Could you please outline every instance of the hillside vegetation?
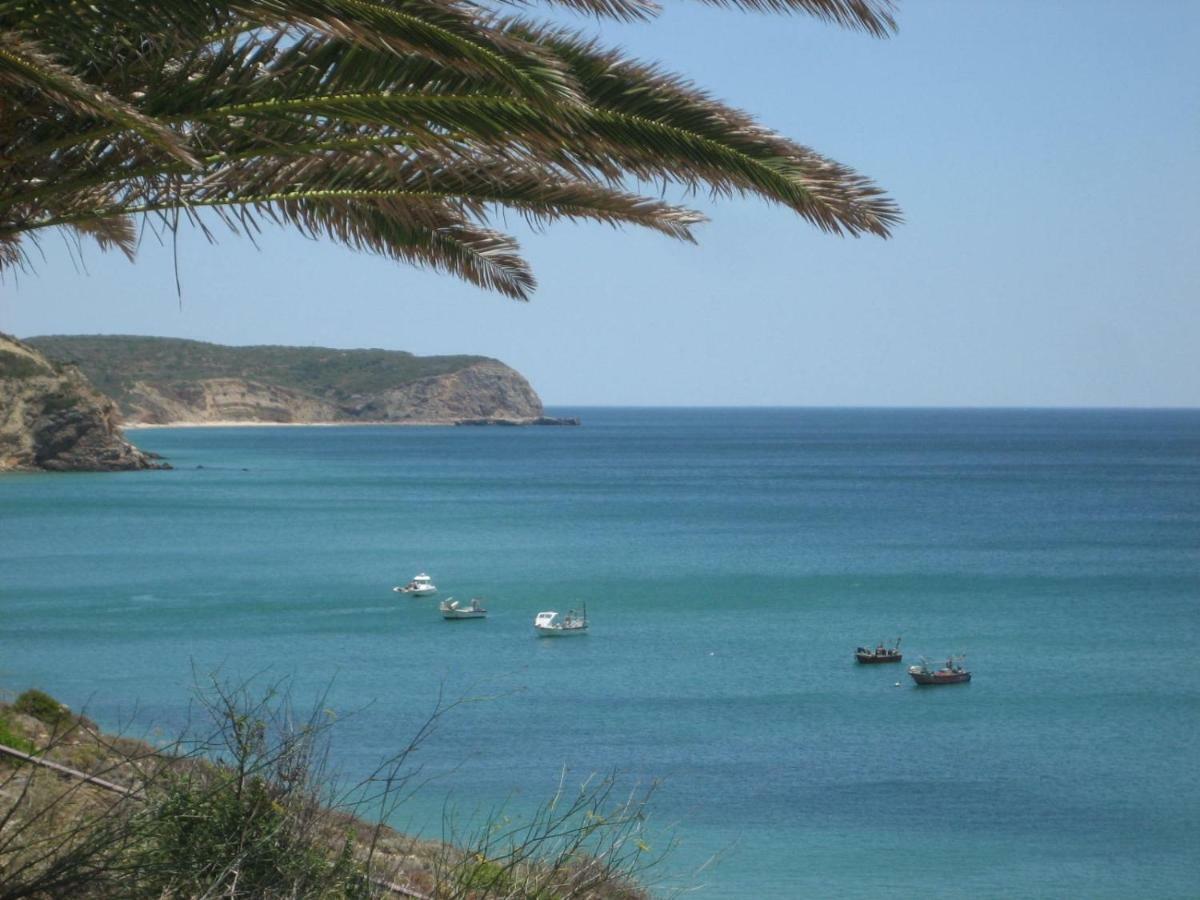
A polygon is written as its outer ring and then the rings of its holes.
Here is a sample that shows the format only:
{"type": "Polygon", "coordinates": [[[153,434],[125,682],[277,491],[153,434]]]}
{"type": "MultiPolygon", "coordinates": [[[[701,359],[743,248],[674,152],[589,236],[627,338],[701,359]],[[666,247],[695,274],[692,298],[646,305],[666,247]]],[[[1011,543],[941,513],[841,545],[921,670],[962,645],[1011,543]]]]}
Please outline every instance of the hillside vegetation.
{"type": "Polygon", "coordinates": [[[28,341],[58,364],[79,370],[118,404],[126,425],[262,423],[291,424],[336,423],[457,424],[574,424],[545,417],[540,399],[521,374],[493,358],[466,355],[421,357],[405,352],[374,349],[346,350],[316,347],[260,346],[234,347],[165,337],[98,336],[45,336],[28,341]]]}
{"type": "Polygon", "coordinates": [[[27,690],[12,703],[0,703],[0,897],[6,900],[154,900],[221,897],[230,900],[381,900],[400,897],[432,900],[649,900],[649,890],[638,882],[660,862],[669,845],[652,851],[645,831],[647,793],[617,797],[612,779],[585,780],[576,793],[563,789],[539,809],[516,820],[500,814],[434,842],[404,835],[379,822],[379,816],[395,815],[410,794],[421,767],[408,761],[449,706],[435,708],[416,736],[361,783],[346,782],[329,766],[331,715],[319,705],[308,713],[292,706],[284,682],[255,695],[244,685],[215,684],[198,698],[198,729],[158,747],[102,731],[40,690],[27,690]]]}
{"type": "Polygon", "coordinates": [[[421,379],[460,371],[476,364],[495,361],[483,356],[461,355],[419,357],[407,352],[372,349],[352,350],[264,345],[236,347],[174,338],[90,335],[70,336],[55,335],[30,338],[25,341],[54,360],[76,364],[100,391],[113,398],[123,409],[128,407],[133,386],[139,382],[167,384],[226,378],[265,382],[340,404],[353,402],[356,397],[378,393],[421,379]]]}

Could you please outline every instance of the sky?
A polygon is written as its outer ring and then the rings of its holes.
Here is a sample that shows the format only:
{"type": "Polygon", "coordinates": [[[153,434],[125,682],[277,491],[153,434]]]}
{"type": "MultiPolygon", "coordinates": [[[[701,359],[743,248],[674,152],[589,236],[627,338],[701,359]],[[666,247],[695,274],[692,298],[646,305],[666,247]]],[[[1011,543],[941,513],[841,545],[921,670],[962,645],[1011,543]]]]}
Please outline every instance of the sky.
{"type": "Polygon", "coordinates": [[[279,231],[266,232],[256,243],[224,233],[215,247],[188,230],[177,241],[182,295],[176,293],[173,250],[147,235],[135,263],[88,246],[79,262],[57,235],[47,236],[34,272],[0,280],[0,330],[18,335],[96,333],[164,335],[233,344],[283,344],[400,349],[420,354],[469,353],[498,357],[526,375],[548,405],[989,406],[1200,406],[1200,2],[902,1],[898,35],[883,41],[800,16],[755,15],[667,0],[665,14],[648,25],[574,23],[639,58],[658,61],[794,139],[868,175],[898,200],[906,220],[891,240],[826,236],[784,210],[750,199],[686,198],[712,217],[693,247],[650,232],[566,224],[535,233],[510,219],[541,284],[531,303],[518,303],[436,274],[279,231]]]}

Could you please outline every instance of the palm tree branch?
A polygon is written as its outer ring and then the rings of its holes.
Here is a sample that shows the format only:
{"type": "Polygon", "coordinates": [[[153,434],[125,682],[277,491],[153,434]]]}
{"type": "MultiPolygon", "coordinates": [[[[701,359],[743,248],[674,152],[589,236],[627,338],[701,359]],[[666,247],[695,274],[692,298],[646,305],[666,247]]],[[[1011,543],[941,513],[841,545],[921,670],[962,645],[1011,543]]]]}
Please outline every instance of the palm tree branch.
{"type": "Polygon", "coordinates": [[[146,116],[127,103],[78,77],[57,63],[30,41],[12,32],[0,31],[0,83],[31,88],[54,101],[77,111],[112,123],[120,128],[132,130],[162,150],[189,164],[196,162],[178,135],[165,125],[146,116]]]}
{"type": "MultiPolygon", "coordinates": [[[[277,19],[305,27],[313,32],[343,41],[347,46],[384,51],[392,56],[416,54],[455,67],[486,74],[499,84],[511,86],[522,96],[563,101],[577,100],[576,89],[557,59],[540,48],[491,26],[477,14],[472,15],[449,2],[420,2],[416,0],[388,3],[365,0],[259,0],[236,4],[242,12],[268,24],[277,19]]],[[[307,57],[311,48],[301,47],[292,56],[307,57]]]]}
{"type": "Polygon", "coordinates": [[[91,209],[29,222],[20,227],[3,229],[0,234],[67,226],[77,227],[82,223],[118,216],[223,207],[259,207],[303,201],[317,202],[340,201],[401,201],[418,204],[447,203],[475,214],[481,214],[485,205],[494,204],[525,211],[543,221],[565,218],[587,218],[614,224],[634,224],[660,231],[673,237],[690,240],[689,226],[704,220],[703,216],[692,211],[655,200],[584,183],[547,183],[531,176],[508,183],[473,181],[462,176],[443,185],[422,189],[393,187],[372,189],[355,188],[327,189],[308,188],[270,193],[250,193],[204,197],[189,197],[97,210],[91,209]]]}
{"type": "MultiPolygon", "coordinates": [[[[799,13],[806,14],[843,27],[866,32],[876,37],[887,37],[896,32],[893,0],[700,0],[707,5],[770,13],[799,13]]],[[[652,18],[661,12],[661,6],[653,0],[544,0],[550,5],[560,6],[590,15],[626,21],[638,21],[652,18]]],[[[501,0],[512,5],[532,5],[521,0],[501,0]]]]}
{"type": "Polygon", "coordinates": [[[722,130],[720,121],[684,108],[673,124],[609,108],[573,107],[556,122],[548,122],[536,109],[511,97],[482,95],[392,94],[359,94],[305,97],[234,104],[204,111],[194,121],[254,118],[265,121],[331,117],[367,125],[391,118],[399,125],[449,138],[446,128],[468,140],[517,144],[548,160],[590,166],[607,176],[617,176],[624,170],[642,178],[674,177],[694,186],[703,181],[719,191],[751,191],[767,199],[783,203],[823,230],[854,235],[865,231],[887,237],[900,212],[870,182],[850,170],[802,148],[786,147],[790,154],[780,153],[775,135],[749,133],[738,120],[722,130]]]}
{"type": "MultiPolygon", "coordinates": [[[[866,177],[760,126],[753,117],[716,100],[687,81],[564,30],[501,17],[479,0],[76,0],[52,9],[46,0],[0,0],[0,267],[23,257],[18,237],[59,225],[131,252],[131,214],[193,219],[211,237],[203,220],[216,216],[236,229],[264,218],[293,223],[309,236],[328,235],[345,244],[440,268],[522,298],[534,282],[512,239],[481,226],[493,211],[513,210],[536,224],[567,218],[646,226],[687,240],[699,214],[626,190],[626,184],[659,180],[719,194],[750,193],[787,206],[824,231],[886,235],[901,218],[895,204],[866,177]]],[[[892,0],[700,0],[711,5],[772,12],[801,12],[884,37],[895,29],[892,0]]],[[[652,0],[547,0],[600,15],[642,19],[658,11],[652,0]]]]}
{"type": "Polygon", "coordinates": [[[873,36],[883,38],[895,33],[897,25],[894,15],[895,5],[891,0],[701,0],[709,6],[730,6],[738,9],[778,14],[798,12],[850,29],[865,31],[873,36]]]}
{"type": "Polygon", "coordinates": [[[462,128],[464,138],[503,137],[534,141],[534,153],[543,148],[551,160],[569,159],[610,172],[624,168],[641,177],[677,177],[689,182],[704,181],[718,189],[750,190],[765,198],[786,204],[823,230],[856,234],[866,230],[886,237],[890,226],[899,220],[898,210],[867,181],[849,170],[809,151],[793,157],[776,152],[772,134],[756,142],[739,130],[737,146],[696,130],[610,109],[571,109],[572,127],[546,127],[534,111],[511,98],[476,95],[344,95],[246,104],[208,112],[205,117],[252,116],[271,118],[296,111],[307,115],[335,113],[351,121],[373,122],[385,112],[415,114],[441,128],[462,128]]]}

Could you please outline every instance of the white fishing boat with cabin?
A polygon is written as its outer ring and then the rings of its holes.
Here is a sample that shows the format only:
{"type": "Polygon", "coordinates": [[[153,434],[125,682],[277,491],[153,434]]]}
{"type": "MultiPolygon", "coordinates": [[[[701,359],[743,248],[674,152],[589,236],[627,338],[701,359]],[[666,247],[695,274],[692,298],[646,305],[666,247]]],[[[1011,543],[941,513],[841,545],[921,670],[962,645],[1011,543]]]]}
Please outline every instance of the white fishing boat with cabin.
{"type": "Polygon", "coordinates": [[[414,577],[407,585],[393,587],[393,591],[414,596],[430,596],[437,593],[437,588],[432,582],[430,576],[424,573],[420,573],[414,577]]]}
{"type": "Polygon", "coordinates": [[[451,597],[441,603],[439,607],[444,619],[450,620],[486,618],[487,610],[481,604],[479,598],[472,598],[467,604],[463,604],[451,597]]]}
{"type": "Polygon", "coordinates": [[[588,625],[586,605],[581,614],[572,609],[561,617],[557,611],[544,611],[537,614],[534,623],[535,630],[539,636],[552,637],[582,635],[587,633],[588,625]]]}

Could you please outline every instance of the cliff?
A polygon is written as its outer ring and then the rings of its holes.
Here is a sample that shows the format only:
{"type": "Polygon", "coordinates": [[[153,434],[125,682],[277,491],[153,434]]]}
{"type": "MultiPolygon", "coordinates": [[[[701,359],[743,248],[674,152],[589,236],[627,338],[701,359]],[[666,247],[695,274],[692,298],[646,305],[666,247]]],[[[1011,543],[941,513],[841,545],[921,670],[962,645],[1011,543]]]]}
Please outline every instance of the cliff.
{"type": "Polygon", "coordinates": [[[164,467],[126,441],[119,430],[120,414],[114,402],[98,392],[76,368],[68,365],[56,365],[33,348],[7,335],[0,334],[0,470],[25,469],[105,471],[164,467]]]}
{"type": "Polygon", "coordinates": [[[475,356],[418,356],[398,351],[269,346],[233,347],[176,339],[118,336],[47,336],[27,340],[51,358],[74,364],[117,402],[128,424],[206,423],[219,422],[275,423],[371,422],[425,424],[560,424],[559,420],[544,418],[542,403],[528,382],[516,371],[494,359],[475,356]]]}

